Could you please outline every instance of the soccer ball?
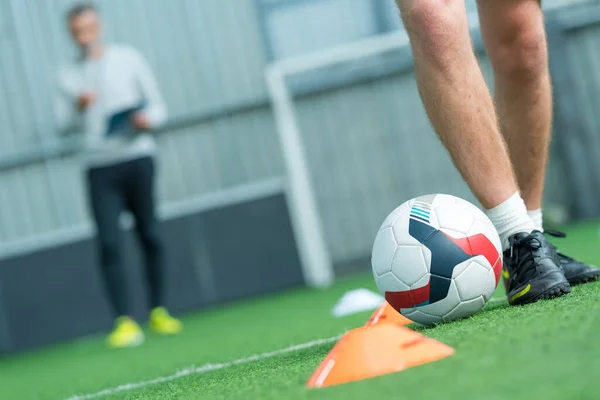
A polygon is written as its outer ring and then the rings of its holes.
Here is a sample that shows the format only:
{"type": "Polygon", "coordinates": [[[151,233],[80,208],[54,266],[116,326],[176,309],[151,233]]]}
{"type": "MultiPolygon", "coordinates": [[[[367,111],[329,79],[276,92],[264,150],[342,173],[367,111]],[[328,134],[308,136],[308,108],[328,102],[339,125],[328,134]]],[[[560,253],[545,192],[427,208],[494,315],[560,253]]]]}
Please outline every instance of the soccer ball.
{"type": "Polygon", "coordinates": [[[372,265],[374,277],[377,285],[389,304],[406,317],[421,324],[431,325],[467,317],[481,310],[493,294],[499,281],[502,265],[502,255],[500,239],[492,223],[482,211],[467,201],[450,195],[438,194],[419,197],[408,201],[393,211],[386,219],[377,233],[372,252],[372,265]]]}

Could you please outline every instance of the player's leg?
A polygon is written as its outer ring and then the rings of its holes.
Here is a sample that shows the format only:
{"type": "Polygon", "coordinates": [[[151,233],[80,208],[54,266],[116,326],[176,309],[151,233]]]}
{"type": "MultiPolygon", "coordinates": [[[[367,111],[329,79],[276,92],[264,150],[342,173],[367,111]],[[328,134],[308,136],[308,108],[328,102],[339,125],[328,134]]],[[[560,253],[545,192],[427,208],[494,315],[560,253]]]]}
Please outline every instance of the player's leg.
{"type": "Polygon", "coordinates": [[[545,174],[551,130],[552,110],[552,96],[544,22],[540,0],[504,0],[500,1],[478,0],[478,4],[483,38],[493,67],[495,80],[495,100],[502,132],[506,140],[522,196],[529,210],[541,209],[545,174]]]}
{"type": "Polygon", "coordinates": [[[170,334],[179,332],[182,328],[181,322],[169,315],[165,307],[165,286],[166,266],[161,233],[159,223],[156,217],[154,194],[155,171],[154,160],[150,157],[129,161],[127,170],[124,175],[126,185],[127,205],[134,215],[136,222],[136,230],[144,251],[147,281],[149,286],[150,302],[152,309],[150,317],[150,325],[156,332],[170,334]]]}
{"type": "Polygon", "coordinates": [[[417,81],[422,100],[434,128],[450,154],[456,166],[482,204],[489,209],[497,206],[517,192],[517,185],[514,178],[507,151],[500,133],[492,99],[472,48],[464,0],[397,0],[406,29],[410,37],[414,58],[417,81]]]}
{"type": "MultiPolygon", "coordinates": [[[[548,61],[548,53],[543,14],[540,0],[506,0],[500,1],[478,0],[478,4],[483,38],[494,70],[495,80],[495,100],[503,133],[506,140],[521,192],[530,216],[534,222],[537,230],[543,231],[541,210],[545,175],[551,131],[552,111],[552,94],[548,61]]],[[[570,283],[577,283],[600,277],[600,270],[586,265],[559,253],[561,264],[570,283]]]]}
{"type": "Polygon", "coordinates": [[[543,236],[531,233],[534,227],[518,191],[508,154],[499,129],[492,99],[472,48],[464,0],[397,0],[412,46],[418,87],[430,120],[459,170],[476,196],[488,210],[488,214],[499,232],[504,248],[508,251],[514,250],[520,277],[527,276],[509,294],[511,303],[530,302],[549,296],[559,295],[569,290],[568,284],[552,258],[543,257],[544,276],[540,278],[529,273],[540,267],[537,262],[540,258],[538,243],[544,241],[543,236]]]}
{"type": "Polygon", "coordinates": [[[482,204],[490,211],[489,216],[495,224],[501,237],[504,248],[508,247],[508,238],[518,232],[530,232],[534,225],[526,213],[525,207],[517,192],[517,187],[507,151],[499,129],[492,99],[472,48],[464,0],[397,0],[403,20],[411,41],[415,63],[415,70],[420,94],[432,124],[449,152],[456,166],[482,204]]]}
{"type": "Polygon", "coordinates": [[[108,345],[112,347],[127,347],[140,344],[144,338],[142,331],[129,315],[130,311],[128,302],[127,285],[127,275],[122,262],[122,234],[120,229],[119,220],[120,215],[125,208],[124,199],[117,182],[118,174],[115,166],[91,169],[88,173],[88,187],[92,213],[96,224],[99,249],[101,271],[108,297],[109,303],[115,316],[115,327],[107,339],[108,345]]]}

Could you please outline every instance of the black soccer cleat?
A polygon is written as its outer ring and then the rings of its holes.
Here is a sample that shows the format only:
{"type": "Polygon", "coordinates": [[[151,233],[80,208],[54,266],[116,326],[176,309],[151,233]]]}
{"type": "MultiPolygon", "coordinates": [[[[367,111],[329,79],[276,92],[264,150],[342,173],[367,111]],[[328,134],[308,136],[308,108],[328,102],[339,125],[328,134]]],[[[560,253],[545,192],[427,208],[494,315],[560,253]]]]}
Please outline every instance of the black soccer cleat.
{"type": "MultiPolygon", "coordinates": [[[[575,285],[594,281],[600,278],[600,269],[586,264],[576,260],[573,258],[568,256],[561,252],[555,247],[555,249],[565,276],[570,285],[575,285]]],[[[567,235],[558,231],[546,231],[544,232],[554,237],[563,238],[567,235]]]]}
{"type": "Polygon", "coordinates": [[[531,234],[523,233],[517,233],[509,238],[509,247],[504,253],[503,277],[510,305],[519,305],[531,303],[544,299],[559,297],[570,292],[571,288],[563,273],[558,256],[554,248],[546,239],[543,233],[535,230],[531,234]]]}

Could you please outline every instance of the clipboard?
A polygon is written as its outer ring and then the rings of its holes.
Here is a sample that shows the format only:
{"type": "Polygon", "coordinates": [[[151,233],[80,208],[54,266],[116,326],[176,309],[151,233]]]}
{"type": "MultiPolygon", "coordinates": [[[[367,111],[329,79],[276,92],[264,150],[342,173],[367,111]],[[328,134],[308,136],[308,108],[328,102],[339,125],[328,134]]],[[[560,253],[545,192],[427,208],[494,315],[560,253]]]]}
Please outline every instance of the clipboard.
{"type": "Polygon", "coordinates": [[[128,108],[113,114],[109,116],[106,133],[106,138],[127,137],[133,136],[137,129],[132,125],[131,120],[136,113],[144,109],[145,104],[140,104],[139,106],[128,108]]]}

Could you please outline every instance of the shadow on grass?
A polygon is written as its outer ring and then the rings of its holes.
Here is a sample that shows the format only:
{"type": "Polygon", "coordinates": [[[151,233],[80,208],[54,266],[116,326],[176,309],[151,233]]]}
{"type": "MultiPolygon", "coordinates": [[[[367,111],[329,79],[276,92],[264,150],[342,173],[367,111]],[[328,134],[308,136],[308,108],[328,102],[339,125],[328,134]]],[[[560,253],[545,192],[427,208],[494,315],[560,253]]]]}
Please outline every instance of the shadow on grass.
{"type": "Polygon", "coordinates": [[[471,316],[450,322],[438,324],[430,326],[421,325],[416,323],[409,324],[407,327],[417,332],[424,333],[424,334],[430,331],[435,330],[442,326],[446,327],[453,324],[459,324],[479,318],[490,312],[508,308],[511,306],[505,301],[500,302],[488,302],[483,309],[483,310],[471,316]]]}

